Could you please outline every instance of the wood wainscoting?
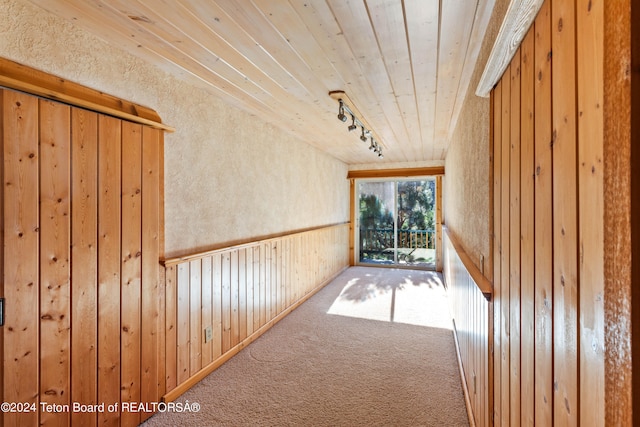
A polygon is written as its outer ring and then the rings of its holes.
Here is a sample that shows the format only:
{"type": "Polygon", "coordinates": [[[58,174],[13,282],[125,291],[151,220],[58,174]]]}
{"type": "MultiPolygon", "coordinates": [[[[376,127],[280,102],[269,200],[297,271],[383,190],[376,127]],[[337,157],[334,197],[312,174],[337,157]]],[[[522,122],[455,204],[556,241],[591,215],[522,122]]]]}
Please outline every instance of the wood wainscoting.
{"type": "Polygon", "coordinates": [[[605,350],[604,325],[604,238],[603,87],[603,55],[604,1],[580,0],[547,0],[501,79],[492,91],[494,230],[494,349],[495,425],[605,426],[604,371],[605,350]]]}
{"type": "Polygon", "coordinates": [[[0,329],[0,347],[3,357],[0,393],[3,401],[19,405],[0,414],[0,426],[70,425],[111,425],[136,426],[151,414],[121,411],[120,402],[157,402],[159,398],[157,370],[158,290],[161,284],[159,259],[162,251],[162,171],[163,133],[158,129],[12,90],[0,88],[0,243],[0,296],[5,299],[4,325],[0,329]],[[76,405],[87,405],[88,410],[76,410],[76,405]]]}
{"type": "Polygon", "coordinates": [[[161,346],[167,350],[162,368],[165,381],[164,399],[171,402],[267,330],[349,266],[349,224],[345,223],[259,241],[166,261],[165,309],[161,316],[161,346]]]}
{"type": "Polygon", "coordinates": [[[493,389],[492,384],[492,360],[490,351],[492,344],[492,327],[491,284],[472,263],[464,250],[455,238],[444,227],[443,240],[443,270],[454,328],[454,332],[466,401],[471,426],[492,426],[493,389]]]}

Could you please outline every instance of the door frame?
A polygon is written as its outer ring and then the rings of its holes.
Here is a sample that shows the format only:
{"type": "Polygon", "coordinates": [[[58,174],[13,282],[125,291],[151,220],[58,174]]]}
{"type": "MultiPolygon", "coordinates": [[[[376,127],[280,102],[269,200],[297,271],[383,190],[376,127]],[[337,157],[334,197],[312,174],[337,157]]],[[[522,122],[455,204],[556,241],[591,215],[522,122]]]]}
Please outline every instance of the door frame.
{"type": "MultiPolygon", "coordinates": [[[[403,180],[409,178],[421,179],[435,177],[436,181],[436,203],[435,207],[436,225],[436,254],[435,271],[441,272],[443,267],[442,258],[442,235],[443,217],[442,212],[443,190],[442,180],[445,174],[445,170],[444,166],[434,166],[432,167],[396,169],[356,170],[349,171],[347,177],[350,181],[350,245],[349,260],[351,266],[360,265],[356,260],[356,226],[357,224],[356,217],[359,213],[356,197],[357,190],[356,185],[356,180],[373,180],[377,179],[398,180],[403,180]]],[[[412,266],[404,266],[395,264],[389,267],[396,268],[404,268],[415,269],[420,267],[412,266]]]]}

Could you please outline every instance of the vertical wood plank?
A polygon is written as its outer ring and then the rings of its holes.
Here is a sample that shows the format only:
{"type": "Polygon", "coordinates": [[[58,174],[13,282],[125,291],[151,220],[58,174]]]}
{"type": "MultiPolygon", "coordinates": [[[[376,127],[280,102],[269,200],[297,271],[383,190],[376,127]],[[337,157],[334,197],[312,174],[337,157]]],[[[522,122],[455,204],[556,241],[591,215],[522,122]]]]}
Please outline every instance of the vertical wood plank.
{"type": "Polygon", "coordinates": [[[301,256],[302,250],[300,241],[301,239],[300,235],[296,235],[294,241],[294,265],[295,263],[293,282],[295,299],[297,300],[301,298],[301,262],[302,258],[301,256]]]}
{"type": "MultiPolygon", "coordinates": [[[[160,296],[158,304],[159,313],[158,326],[158,378],[158,390],[157,394],[159,399],[167,393],[166,372],[167,363],[166,359],[167,353],[165,352],[166,346],[167,331],[166,326],[166,270],[163,265],[158,265],[159,276],[159,294],[160,296]]],[[[159,261],[165,261],[165,216],[164,207],[165,203],[164,190],[164,132],[158,132],[158,150],[159,154],[158,175],[158,191],[159,200],[157,208],[158,210],[158,239],[159,261]]]]}
{"type": "MultiPolygon", "coordinates": [[[[97,350],[98,346],[97,331],[98,324],[97,287],[98,262],[97,243],[97,217],[97,178],[98,160],[97,133],[97,114],[77,108],[72,108],[71,117],[72,134],[71,145],[72,170],[71,177],[72,186],[71,237],[72,310],[71,315],[73,324],[71,330],[71,401],[76,403],[91,405],[97,403],[97,350]]],[[[97,424],[97,414],[91,413],[73,412],[72,423],[89,426],[97,424]]]]}
{"type": "MultiPolygon", "coordinates": [[[[101,114],[98,118],[98,243],[98,402],[110,405],[120,402],[120,304],[121,222],[121,145],[122,137],[120,120],[101,114]]],[[[111,411],[98,412],[98,425],[119,426],[120,413],[111,411]]]]}
{"type": "Polygon", "coordinates": [[[263,249],[265,253],[265,261],[264,265],[265,273],[265,323],[272,319],[272,308],[273,310],[272,301],[272,263],[273,249],[270,242],[264,243],[263,249]]]}
{"type": "Polygon", "coordinates": [[[190,293],[189,282],[190,278],[189,263],[182,263],[177,266],[177,376],[177,384],[180,385],[189,378],[190,372],[190,301],[190,293]]]}
{"type": "Polygon", "coordinates": [[[253,277],[254,299],[253,312],[254,330],[258,330],[261,325],[260,321],[261,317],[261,289],[260,285],[261,281],[260,271],[261,271],[260,257],[261,249],[261,245],[258,244],[253,247],[253,277]]]}
{"type": "Polygon", "coordinates": [[[534,237],[534,122],[534,31],[529,31],[521,46],[521,164],[521,229],[520,233],[521,257],[521,322],[521,424],[526,427],[535,425],[534,414],[534,386],[535,382],[534,373],[534,354],[535,350],[534,331],[534,312],[535,290],[534,263],[535,256],[534,237]]]}
{"type": "MultiPolygon", "coordinates": [[[[5,107],[4,102],[5,90],[0,89],[0,241],[3,245],[0,249],[0,279],[0,298],[5,298],[4,251],[4,230],[5,226],[4,213],[4,200],[5,196],[4,192],[5,180],[4,168],[5,150],[4,137],[5,139],[4,126],[4,111],[5,107]]],[[[4,355],[4,331],[0,330],[0,353],[2,356],[2,362],[0,365],[0,390],[0,401],[5,403],[4,392],[4,368],[5,364],[4,355]]],[[[2,419],[4,420],[4,415],[2,419]]]]}
{"type": "Polygon", "coordinates": [[[165,293],[165,308],[166,312],[165,321],[166,326],[165,351],[166,356],[165,361],[166,366],[165,371],[165,382],[166,392],[173,390],[177,385],[177,315],[177,267],[173,265],[166,268],[165,293]]]}
{"type": "Polygon", "coordinates": [[[282,310],[286,309],[291,304],[290,297],[291,299],[290,291],[288,285],[288,274],[289,260],[288,260],[290,252],[289,253],[291,239],[292,238],[288,237],[283,240],[282,251],[281,258],[282,256],[281,275],[281,285],[283,297],[283,301],[282,310]]]}
{"type": "Polygon", "coordinates": [[[230,257],[230,313],[231,317],[230,328],[230,346],[235,347],[239,341],[239,274],[239,250],[231,250],[230,257]]]}
{"type": "Polygon", "coordinates": [[[535,32],[534,57],[535,80],[534,85],[535,109],[534,113],[536,125],[534,154],[535,158],[535,179],[534,183],[535,199],[535,218],[534,222],[535,234],[535,390],[535,421],[537,425],[552,425],[553,421],[553,260],[552,186],[553,176],[551,142],[552,142],[551,97],[551,18],[550,2],[544,2],[534,23],[535,32]]]}
{"type": "Polygon", "coordinates": [[[493,177],[494,197],[493,201],[494,233],[493,237],[494,241],[493,272],[494,279],[492,305],[494,332],[492,344],[493,376],[492,381],[494,385],[493,404],[494,411],[492,415],[495,425],[501,425],[501,356],[502,352],[501,341],[501,304],[502,298],[501,267],[502,237],[501,233],[502,193],[502,81],[499,81],[493,92],[493,124],[494,134],[493,147],[493,177]]]}
{"type": "MultiPolygon", "coordinates": [[[[282,244],[282,240],[272,242],[273,255],[272,274],[272,294],[274,306],[272,317],[276,317],[280,312],[282,305],[281,271],[282,244]]],[[[321,260],[318,258],[318,264],[321,265],[321,260]]]]}
{"type": "Polygon", "coordinates": [[[262,326],[266,323],[268,314],[268,297],[269,293],[267,284],[268,270],[267,260],[268,260],[267,254],[270,253],[270,248],[265,244],[261,244],[260,251],[260,262],[259,260],[260,268],[260,326],[262,326]]]}
{"type": "Polygon", "coordinates": [[[231,347],[231,320],[232,316],[231,309],[231,255],[229,251],[225,251],[222,256],[222,290],[221,299],[222,321],[222,353],[227,352],[231,347]]]}
{"type": "Polygon", "coordinates": [[[605,426],[604,365],[604,254],[603,243],[605,238],[602,219],[604,215],[603,133],[603,23],[603,1],[591,1],[579,0],[577,11],[578,42],[577,47],[577,68],[579,157],[579,237],[580,261],[579,265],[580,291],[579,301],[580,325],[579,381],[580,387],[580,424],[587,426],[605,426]]]}
{"type": "MultiPolygon", "coordinates": [[[[496,112],[496,94],[495,89],[490,94],[489,152],[490,156],[489,181],[490,188],[489,193],[490,204],[489,207],[489,231],[490,235],[488,263],[488,267],[485,271],[486,277],[492,282],[495,290],[496,284],[494,276],[496,253],[496,205],[497,201],[496,196],[496,154],[495,143],[497,123],[496,112]]],[[[493,425],[494,413],[494,346],[493,325],[495,320],[493,316],[493,305],[494,297],[491,302],[487,302],[486,309],[486,329],[487,337],[485,353],[487,371],[485,389],[487,404],[484,426],[489,426],[491,421],[493,425]]]]}
{"type": "MultiPolygon", "coordinates": [[[[511,397],[510,382],[510,284],[509,276],[510,272],[510,219],[510,184],[509,180],[511,159],[510,154],[510,135],[511,115],[510,102],[511,98],[510,79],[507,77],[503,79],[502,90],[502,165],[501,176],[502,182],[501,189],[502,193],[501,198],[501,228],[501,287],[500,291],[501,319],[501,326],[500,337],[502,341],[501,346],[501,381],[501,397],[502,401],[501,424],[506,426],[510,424],[510,401],[511,397]]],[[[511,72],[510,65],[505,72],[505,76],[510,76],[511,72]]]]}
{"type": "MultiPolygon", "coordinates": [[[[142,153],[142,130],[141,126],[122,120],[122,194],[121,205],[122,209],[121,228],[122,243],[121,254],[121,335],[120,339],[121,357],[121,401],[126,402],[139,402],[141,397],[140,383],[141,353],[140,327],[141,321],[141,282],[142,266],[141,262],[142,248],[141,236],[142,200],[142,179],[141,175],[142,153]]],[[[121,418],[123,425],[135,425],[140,423],[140,414],[133,412],[123,412],[121,418]]]]}
{"type": "Polygon", "coordinates": [[[238,251],[238,299],[239,335],[238,339],[241,341],[247,337],[247,284],[246,275],[247,271],[246,266],[246,255],[247,249],[243,248],[238,251]]]}
{"type": "Polygon", "coordinates": [[[299,236],[295,236],[292,240],[291,254],[292,258],[291,275],[291,287],[292,297],[295,302],[299,299],[299,236]]]}
{"type": "Polygon", "coordinates": [[[280,291],[278,280],[278,260],[280,251],[279,242],[273,241],[270,244],[270,260],[269,264],[270,272],[269,287],[271,292],[270,307],[268,320],[271,320],[277,316],[278,312],[278,302],[280,291]]]}
{"type": "Polygon", "coordinates": [[[302,289],[301,294],[304,296],[308,292],[311,270],[309,263],[309,258],[314,256],[313,252],[315,251],[315,248],[309,250],[308,241],[308,235],[303,233],[300,238],[302,248],[307,248],[307,251],[303,251],[301,258],[301,265],[302,289]]]}
{"type": "MultiPolygon", "coordinates": [[[[160,246],[159,241],[160,169],[160,145],[161,131],[146,126],[142,127],[142,150],[143,154],[141,167],[142,173],[142,243],[141,322],[141,402],[159,402],[158,389],[158,366],[159,268],[160,246]]],[[[150,417],[150,413],[142,412],[141,422],[150,417]]]]}
{"type": "MultiPolygon", "coordinates": [[[[208,327],[213,328],[213,318],[212,314],[213,302],[213,287],[212,256],[207,256],[202,259],[202,287],[201,304],[202,308],[201,319],[201,327],[203,330],[208,327]]],[[[202,365],[205,366],[213,361],[213,341],[212,339],[207,342],[203,338],[202,343],[202,365]]]]}
{"type": "Polygon", "coordinates": [[[301,239],[300,235],[296,235],[294,241],[294,271],[293,283],[294,289],[294,293],[296,300],[300,299],[302,295],[301,292],[301,264],[302,260],[301,253],[302,253],[300,241],[301,239]]]}
{"type": "Polygon", "coordinates": [[[296,240],[294,236],[288,240],[287,270],[287,282],[286,284],[288,292],[289,302],[288,307],[296,302],[294,281],[295,279],[295,260],[296,240]]]}
{"type": "Polygon", "coordinates": [[[576,88],[575,81],[576,75],[575,52],[575,2],[552,2],[552,44],[553,56],[552,79],[553,155],[553,229],[554,278],[553,282],[554,298],[553,322],[554,326],[554,424],[558,426],[574,426],[579,424],[578,385],[578,315],[577,226],[577,181],[576,88]]]}
{"type": "Polygon", "coordinates": [[[157,325],[158,325],[158,368],[157,375],[158,381],[157,394],[159,400],[166,394],[166,332],[167,334],[166,325],[166,271],[164,266],[159,266],[158,270],[159,278],[158,295],[158,313],[159,313],[157,325]]]}
{"type": "Polygon", "coordinates": [[[639,219],[640,211],[640,123],[637,118],[640,107],[640,76],[638,72],[640,29],[640,9],[636,0],[620,0],[616,1],[603,1],[604,13],[604,108],[604,145],[603,149],[604,165],[604,230],[605,322],[605,393],[606,397],[605,420],[607,426],[637,426],[640,422],[640,355],[639,341],[634,331],[640,330],[640,259],[639,219]]]}
{"type": "Polygon", "coordinates": [[[202,319],[201,293],[202,293],[202,270],[201,259],[190,261],[190,268],[189,289],[190,293],[189,304],[189,320],[190,340],[189,353],[190,357],[189,366],[190,377],[198,372],[202,367],[202,354],[203,330],[201,321],[202,319]]]}
{"type": "MultiPolygon", "coordinates": [[[[3,90],[2,100],[3,104],[2,138],[3,142],[4,178],[3,182],[5,203],[4,222],[4,283],[11,284],[4,289],[4,295],[7,301],[5,316],[6,322],[2,329],[4,336],[4,348],[3,399],[8,402],[24,402],[38,405],[39,385],[38,377],[39,363],[38,349],[39,337],[39,268],[38,257],[39,253],[38,170],[38,99],[15,91],[3,90]]],[[[38,425],[38,412],[32,412],[27,414],[4,413],[4,426],[38,425]]]]}
{"type": "Polygon", "coordinates": [[[309,271],[307,263],[308,263],[309,249],[305,250],[306,246],[306,235],[299,235],[300,257],[300,297],[303,297],[307,293],[308,279],[309,271]]]}
{"type": "MultiPolygon", "coordinates": [[[[70,405],[70,299],[71,295],[70,282],[70,174],[70,106],[40,99],[39,135],[40,139],[40,336],[40,401],[60,405],[70,405]]],[[[70,413],[55,413],[43,411],[39,422],[48,425],[66,426],[70,421],[70,413]]]]}
{"type": "Polygon", "coordinates": [[[483,352],[484,379],[482,383],[483,385],[483,391],[485,395],[484,400],[485,408],[483,420],[484,420],[483,425],[488,426],[492,425],[493,401],[493,365],[491,349],[492,349],[493,331],[493,319],[490,302],[485,302],[483,306],[483,314],[484,332],[485,338],[483,352]]]}
{"type": "Polygon", "coordinates": [[[520,190],[520,148],[521,140],[520,129],[521,111],[520,107],[521,97],[520,91],[521,87],[520,70],[520,49],[513,57],[511,68],[510,145],[509,183],[510,187],[509,200],[510,209],[509,234],[510,238],[509,273],[509,324],[510,338],[509,343],[510,363],[510,425],[520,425],[520,400],[521,396],[520,389],[520,316],[521,312],[520,301],[520,250],[521,234],[520,225],[521,221],[520,190]]]}
{"type": "Polygon", "coordinates": [[[222,338],[223,334],[222,317],[222,257],[220,253],[216,253],[212,255],[212,276],[213,288],[212,295],[213,305],[212,309],[213,323],[213,348],[212,350],[214,359],[218,357],[222,354],[222,338]]]}
{"type": "Polygon", "coordinates": [[[253,266],[254,268],[254,261],[253,257],[254,251],[254,246],[252,246],[247,248],[246,253],[246,314],[247,336],[251,336],[254,331],[254,314],[255,310],[254,299],[254,291],[255,283],[253,266]]]}

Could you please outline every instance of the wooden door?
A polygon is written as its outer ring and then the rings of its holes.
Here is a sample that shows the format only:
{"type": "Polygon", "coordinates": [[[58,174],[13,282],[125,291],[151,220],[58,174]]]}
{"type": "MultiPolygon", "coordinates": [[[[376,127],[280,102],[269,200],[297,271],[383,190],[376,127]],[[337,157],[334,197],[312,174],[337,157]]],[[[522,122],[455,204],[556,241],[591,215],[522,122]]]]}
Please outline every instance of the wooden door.
{"type": "Polygon", "coordinates": [[[68,425],[137,425],[151,414],[122,410],[124,402],[136,404],[159,401],[158,356],[159,274],[161,203],[161,175],[162,131],[105,115],[4,88],[0,92],[0,177],[0,238],[4,244],[0,256],[0,296],[5,298],[5,323],[0,329],[0,349],[4,357],[0,373],[2,401],[11,403],[0,415],[5,426],[68,425]]]}

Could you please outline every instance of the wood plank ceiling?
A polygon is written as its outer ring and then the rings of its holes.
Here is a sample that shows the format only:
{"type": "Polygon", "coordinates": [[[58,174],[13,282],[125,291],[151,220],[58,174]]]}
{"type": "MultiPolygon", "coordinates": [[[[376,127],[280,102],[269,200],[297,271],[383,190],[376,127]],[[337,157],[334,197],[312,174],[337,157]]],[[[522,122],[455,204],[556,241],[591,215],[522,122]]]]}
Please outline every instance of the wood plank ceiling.
{"type": "Polygon", "coordinates": [[[221,98],[228,103],[284,130],[349,164],[427,161],[443,159],[474,69],[479,49],[495,0],[119,0],[30,0],[35,4],[84,28],[111,43],[221,98]],[[347,132],[347,124],[337,120],[338,103],[327,94],[335,89],[345,92],[374,132],[385,156],[381,159],[368,150],[369,142],[361,142],[359,131],[347,132]]]}

